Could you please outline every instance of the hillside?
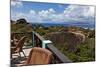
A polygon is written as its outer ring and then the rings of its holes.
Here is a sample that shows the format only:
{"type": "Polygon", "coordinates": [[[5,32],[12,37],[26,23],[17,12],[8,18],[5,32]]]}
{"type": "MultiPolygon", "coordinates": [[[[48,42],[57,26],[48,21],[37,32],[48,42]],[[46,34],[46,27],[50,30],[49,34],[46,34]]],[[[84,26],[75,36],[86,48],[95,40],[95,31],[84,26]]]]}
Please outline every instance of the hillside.
{"type": "Polygon", "coordinates": [[[12,21],[11,24],[11,32],[32,32],[33,31],[32,24],[28,23],[25,19],[20,19],[16,21],[12,21]]]}

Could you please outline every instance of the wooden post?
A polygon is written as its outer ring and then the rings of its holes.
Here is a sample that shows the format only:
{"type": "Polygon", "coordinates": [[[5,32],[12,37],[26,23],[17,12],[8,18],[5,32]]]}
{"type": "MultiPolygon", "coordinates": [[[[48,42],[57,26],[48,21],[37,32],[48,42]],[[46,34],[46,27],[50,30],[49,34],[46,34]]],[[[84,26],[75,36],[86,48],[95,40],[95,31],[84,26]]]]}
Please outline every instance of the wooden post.
{"type": "Polygon", "coordinates": [[[35,45],[34,40],[34,31],[32,31],[32,47],[36,46],[35,45]]]}

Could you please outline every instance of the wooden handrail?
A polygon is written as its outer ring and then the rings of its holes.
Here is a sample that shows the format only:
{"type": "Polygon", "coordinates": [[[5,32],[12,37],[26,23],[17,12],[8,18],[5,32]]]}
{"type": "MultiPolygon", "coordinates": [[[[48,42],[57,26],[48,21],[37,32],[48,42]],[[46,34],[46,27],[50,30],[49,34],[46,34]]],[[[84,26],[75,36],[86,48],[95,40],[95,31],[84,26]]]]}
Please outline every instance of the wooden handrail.
{"type": "Polygon", "coordinates": [[[41,41],[44,40],[46,40],[38,34],[39,33],[34,32],[34,33],[41,41]]]}
{"type": "Polygon", "coordinates": [[[63,54],[55,47],[51,44],[48,44],[47,46],[47,50],[48,48],[51,52],[52,51],[53,54],[59,59],[60,63],[71,63],[72,61],[67,58],[69,57],[67,57],[63,54]]]}
{"type": "Polygon", "coordinates": [[[33,32],[19,32],[21,33],[17,32],[11,32],[14,34],[31,34],[33,32]]]}

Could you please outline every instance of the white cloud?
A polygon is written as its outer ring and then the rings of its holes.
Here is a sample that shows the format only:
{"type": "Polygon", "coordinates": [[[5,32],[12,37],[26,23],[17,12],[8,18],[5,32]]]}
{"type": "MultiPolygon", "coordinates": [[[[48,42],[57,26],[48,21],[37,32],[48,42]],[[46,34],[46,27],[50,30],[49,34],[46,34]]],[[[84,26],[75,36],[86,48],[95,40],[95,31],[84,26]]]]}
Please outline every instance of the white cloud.
{"type": "Polygon", "coordinates": [[[46,20],[50,19],[53,14],[55,14],[55,10],[52,8],[51,8],[47,10],[42,10],[38,12],[39,17],[40,17],[45,20],[46,20]]]}
{"type": "Polygon", "coordinates": [[[71,5],[64,10],[64,14],[67,18],[71,19],[70,18],[74,21],[74,20],[77,21],[81,21],[79,22],[84,21],[89,21],[90,19],[88,18],[91,18],[91,21],[94,17],[94,12],[95,14],[94,10],[95,10],[93,6],[89,6],[75,5],[71,5]]]}
{"type": "Polygon", "coordinates": [[[35,10],[30,10],[29,13],[33,15],[37,14],[36,13],[35,10]]]}
{"type": "Polygon", "coordinates": [[[53,13],[55,13],[55,10],[52,8],[51,7],[48,11],[48,12],[53,13]]]}
{"type": "Polygon", "coordinates": [[[65,9],[63,12],[58,14],[53,8],[51,8],[47,10],[45,10],[39,11],[39,15],[43,20],[47,20],[59,22],[85,22],[89,21],[87,22],[95,20],[94,19],[94,12],[95,14],[94,10],[95,10],[93,6],[89,6],[75,5],[71,5],[66,8],[65,9]]]}
{"type": "Polygon", "coordinates": [[[11,6],[14,6],[19,7],[23,6],[23,3],[20,1],[11,1],[11,6]]]}
{"type": "Polygon", "coordinates": [[[92,6],[88,6],[74,5],[69,5],[66,9],[65,7],[65,11],[64,9],[62,13],[57,13],[53,8],[47,9],[49,10],[45,10],[37,11],[37,12],[34,10],[29,10],[29,12],[27,13],[19,13],[13,14],[16,16],[11,16],[18,19],[19,18],[25,18],[28,20],[26,21],[33,22],[39,22],[48,21],[63,22],[93,22],[94,20],[95,8],[92,6]]]}
{"type": "Polygon", "coordinates": [[[95,7],[91,7],[87,8],[89,9],[86,13],[85,15],[88,16],[94,17],[95,15],[95,7]]]}
{"type": "Polygon", "coordinates": [[[28,22],[42,22],[41,18],[39,18],[39,17],[34,10],[30,10],[29,12],[25,13],[19,12],[15,12],[11,11],[11,19],[13,20],[17,20],[21,18],[25,18],[28,22]]]}

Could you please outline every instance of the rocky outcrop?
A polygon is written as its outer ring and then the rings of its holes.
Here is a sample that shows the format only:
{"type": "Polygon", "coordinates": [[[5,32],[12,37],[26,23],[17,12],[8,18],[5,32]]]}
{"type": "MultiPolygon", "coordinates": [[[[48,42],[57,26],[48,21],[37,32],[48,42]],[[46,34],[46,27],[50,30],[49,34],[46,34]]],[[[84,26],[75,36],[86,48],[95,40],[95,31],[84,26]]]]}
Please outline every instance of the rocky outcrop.
{"type": "Polygon", "coordinates": [[[75,51],[78,44],[79,44],[85,41],[85,35],[81,33],[73,32],[55,32],[53,33],[48,33],[50,34],[46,35],[46,38],[51,40],[53,43],[57,45],[58,44],[62,45],[66,43],[67,44],[69,45],[65,47],[69,48],[68,49],[68,50],[73,51],[75,51]]]}

